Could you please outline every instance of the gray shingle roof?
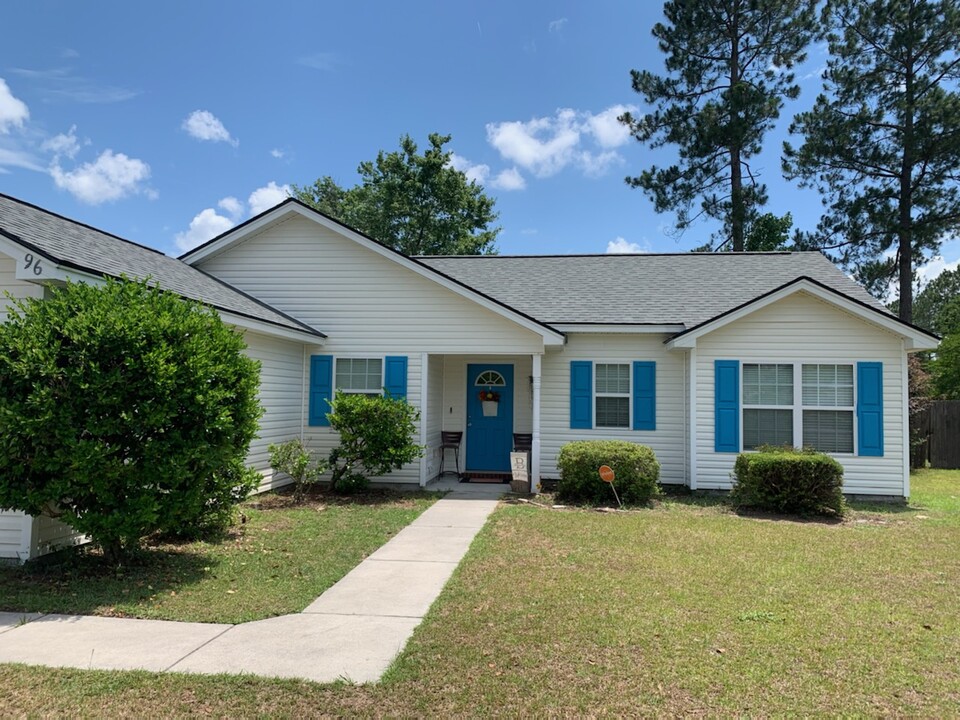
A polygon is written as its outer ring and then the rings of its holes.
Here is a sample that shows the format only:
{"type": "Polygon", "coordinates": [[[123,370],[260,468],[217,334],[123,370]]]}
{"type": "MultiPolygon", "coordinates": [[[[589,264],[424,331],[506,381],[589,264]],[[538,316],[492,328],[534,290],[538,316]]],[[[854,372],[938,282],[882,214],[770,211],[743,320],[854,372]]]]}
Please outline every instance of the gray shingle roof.
{"type": "Polygon", "coordinates": [[[0,194],[0,233],[46,256],[58,264],[99,275],[118,277],[122,275],[138,279],[150,278],[164,289],[175,292],[184,297],[202,302],[224,311],[292,330],[308,333],[322,337],[322,333],[299,321],[274,309],[233,287],[175,258],[63,217],[16,199],[0,194]]]}
{"type": "Polygon", "coordinates": [[[417,257],[420,262],[545,323],[650,324],[684,324],[688,329],[802,277],[809,277],[860,302],[887,313],[886,308],[818,252],[787,252],[783,253],[710,253],[567,256],[489,256],[417,257]]]}

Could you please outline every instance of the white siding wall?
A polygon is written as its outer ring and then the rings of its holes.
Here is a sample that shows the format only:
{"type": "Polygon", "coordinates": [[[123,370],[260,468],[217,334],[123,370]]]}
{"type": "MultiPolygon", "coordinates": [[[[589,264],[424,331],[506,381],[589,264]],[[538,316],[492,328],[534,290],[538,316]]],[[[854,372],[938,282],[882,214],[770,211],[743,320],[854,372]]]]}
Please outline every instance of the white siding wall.
{"type": "MultiPolygon", "coordinates": [[[[7,319],[7,308],[10,302],[6,295],[8,291],[14,298],[43,297],[43,286],[16,279],[15,274],[16,267],[14,259],[4,254],[0,254],[0,323],[7,319]]],[[[29,520],[25,520],[24,514],[18,511],[0,510],[0,558],[21,558],[22,545],[26,541],[29,545],[29,538],[24,538],[23,534],[29,531],[29,520]]]]}
{"type": "MultiPolygon", "coordinates": [[[[418,274],[330,230],[298,216],[266,229],[226,252],[200,262],[199,267],[328,334],[327,344],[310,352],[337,356],[366,357],[408,356],[407,398],[411,403],[420,408],[421,353],[540,352],[543,346],[541,337],[418,274]]],[[[305,439],[314,451],[324,456],[337,442],[336,434],[329,428],[305,427],[305,439]]],[[[381,479],[390,482],[419,483],[419,460],[381,479]]]]}
{"type": "Polygon", "coordinates": [[[683,353],[665,350],[663,335],[589,334],[571,334],[563,350],[546,352],[542,363],[541,474],[544,478],[559,478],[556,461],[560,448],[567,442],[584,439],[621,439],[651,446],[661,464],[661,483],[684,484],[684,422],[683,353]],[[625,429],[596,428],[588,430],[570,429],[570,360],[585,360],[626,363],[638,360],[656,361],[656,431],[636,431],[625,429]]]}
{"type": "Polygon", "coordinates": [[[787,362],[854,363],[861,361],[879,361],[883,363],[884,457],[834,456],[845,466],[844,489],[846,493],[894,496],[904,495],[902,369],[902,344],[900,338],[865,322],[805,293],[797,293],[700,338],[697,349],[697,489],[727,489],[731,487],[731,475],[736,453],[714,453],[714,359],[729,359],[744,362],[787,362]]]}
{"type": "Polygon", "coordinates": [[[7,308],[10,302],[6,295],[7,291],[15,298],[19,299],[28,297],[43,298],[43,286],[16,279],[15,274],[16,267],[14,259],[4,254],[0,254],[0,322],[5,321],[7,316],[7,308]]]}
{"type": "Polygon", "coordinates": [[[259,398],[265,412],[260,420],[258,436],[251,444],[247,462],[263,474],[264,480],[261,490],[284,484],[287,479],[274,481],[273,472],[270,466],[268,448],[270,444],[301,437],[303,385],[304,349],[302,344],[275,338],[247,331],[244,335],[248,356],[261,362],[259,398]]]}
{"type": "MultiPolygon", "coordinates": [[[[463,431],[464,435],[460,450],[460,468],[464,471],[468,439],[466,423],[467,381],[467,365],[472,364],[497,364],[514,365],[514,377],[513,432],[526,433],[532,432],[532,394],[529,379],[532,372],[532,356],[496,356],[490,355],[443,357],[443,384],[442,429],[446,431],[463,431]]],[[[444,468],[453,467],[453,452],[448,450],[449,455],[444,468]]]]}
{"type": "Polygon", "coordinates": [[[34,519],[35,535],[35,545],[30,554],[31,559],[65,548],[70,547],[88,542],[89,538],[79,533],[69,526],[57,520],[42,516],[34,519]]]}
{"type": "Polygon", "coordinates": [[[21,511],[7,510],[0,510],[0,559],[25,559],[22,557],[25,542],[29,545],[29,526],[30,520],[21,511]]]}

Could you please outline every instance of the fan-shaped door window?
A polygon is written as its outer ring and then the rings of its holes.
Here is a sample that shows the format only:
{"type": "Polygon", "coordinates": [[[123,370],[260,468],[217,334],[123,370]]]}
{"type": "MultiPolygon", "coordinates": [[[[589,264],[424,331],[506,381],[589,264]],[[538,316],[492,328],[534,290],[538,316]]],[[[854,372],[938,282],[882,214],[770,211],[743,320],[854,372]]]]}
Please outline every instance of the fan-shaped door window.
{"type": "Polygon", "coordinates": [[[504,378],[499,372],[491,370],[487,370],[480,372],[474,384],[478,387],[506,387],[506,382],[504,378]]]}

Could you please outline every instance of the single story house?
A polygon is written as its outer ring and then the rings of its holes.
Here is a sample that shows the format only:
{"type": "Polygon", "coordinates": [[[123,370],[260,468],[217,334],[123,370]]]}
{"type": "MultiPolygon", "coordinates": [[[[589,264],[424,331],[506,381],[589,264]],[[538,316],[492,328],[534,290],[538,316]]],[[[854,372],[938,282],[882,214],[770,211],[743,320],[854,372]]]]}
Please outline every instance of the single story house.
{"type": "MultiPolygon", "coordinates": [[[[765,443],[811,445],[835,456],[845,467],[844,489],[849,495],[909,497],[907,353],[936,348],[938,338],[897,318],[824,257],[816,252],[525,256],[407,257],[291,198],[176,259],[8,197],[0,196],[0,282],[13,296],[42,296],[45,285],[69,277],[150,276],[165,288],[208,303],[245,334],[250,354],[262,362],[261,399],[266,411],[249,459],[264,475],[264,489],[281,483],[267,465],[266,445],[298,436],[321,455],[338,442],[325,414],[335,391],[401,394],[421,411],[417,441],[426,448],[423,457],[380,481],[422,487],[437,478],[441,463],[441,431],[461,432],[460,470],[481,475],[507,473],[514,432],[532,435],[530,473],[535,482],[557,477],[556,457],[563,443],[578,439],[626,439],[651,446],[662,464],[661,481],[701,489],[728,489],[736,455],[765,443]],[[497,402],[484,408],[480,392],[493,392],[497,402]]],[[[41,552],[45,542],[43,521],[0,513],[0,554],[41,552]]]]}

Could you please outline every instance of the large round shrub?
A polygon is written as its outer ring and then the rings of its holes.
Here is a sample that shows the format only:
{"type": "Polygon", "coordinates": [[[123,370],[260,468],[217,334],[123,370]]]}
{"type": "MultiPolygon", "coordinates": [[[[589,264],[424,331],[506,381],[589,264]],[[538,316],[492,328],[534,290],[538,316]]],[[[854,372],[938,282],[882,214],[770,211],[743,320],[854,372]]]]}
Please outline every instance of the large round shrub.
{"type": "Polygon", "coordinates": [[[244,341],[209,308],[138,282],[111,280],[101,287],[76,282],[50,290],[45,300],[30,299],[17,303],[0,329],[0,506],[53,516],[94,539],[112,556],[129,549],[152,532],[180,532],[223,522],[229,516],[223,510],[249,491],[250,475],[242,465],[261,413],[257,398],[259,364],[242,354],[244,341]]]}
{"type": "Polygon", "coordinates": [[[607,483],[600,479],[598,472],[602,464],[614,469],[616,491],[624,504],[645,504],[659,492],[658,486],[660,466],[653,451],[649,447],[626,441],[598,440],[570,442],[561,448],[558,458],[560,477],[558,485],[558,497],[566,501],[605,504],[615,502],[613,492],[607,483]]]}
{"type": "Polygon", "coordinates": [[[846,508],[843,492],[843,466],[834,458],[807,448],[761,446],[758,452],[743,453],[738,456],[734,470],[735,483],[731,493],[731,501],[739,507],[750,507],[780,513],[807,515],[811,514],[843,516],[846,508]]]}

